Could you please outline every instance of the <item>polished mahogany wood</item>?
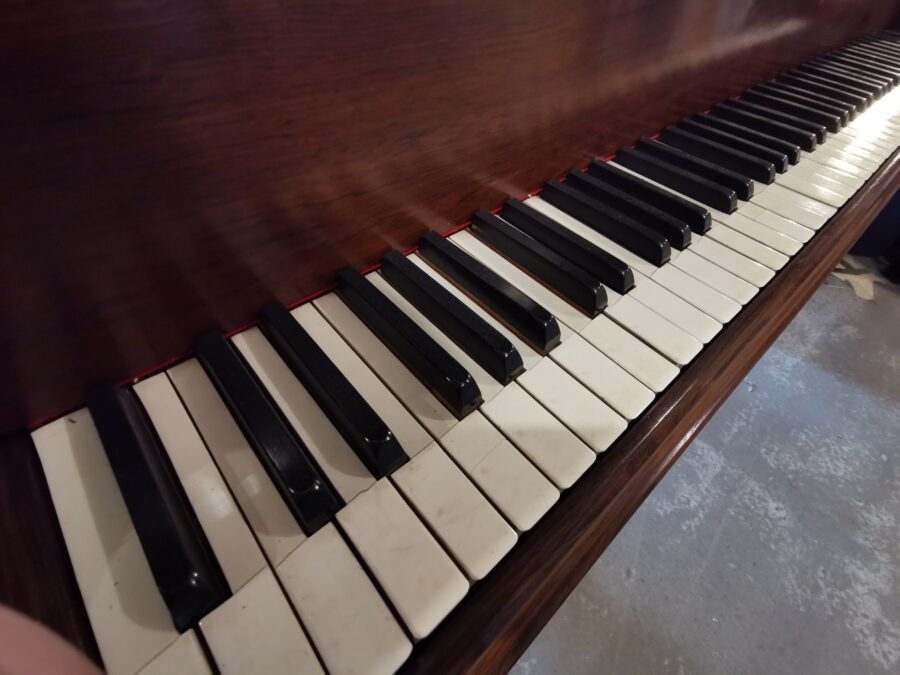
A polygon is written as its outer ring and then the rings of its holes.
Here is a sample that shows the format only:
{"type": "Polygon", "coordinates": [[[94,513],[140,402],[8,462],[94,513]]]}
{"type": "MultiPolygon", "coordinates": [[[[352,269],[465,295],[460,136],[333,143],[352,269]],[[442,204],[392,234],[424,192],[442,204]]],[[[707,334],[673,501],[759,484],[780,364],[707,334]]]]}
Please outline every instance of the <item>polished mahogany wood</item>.
{"type": "Polygon", "coordinates": [[[455,0],[356,2],[139,2],[135,0],[68,3],[37,0],[8,3],[0,17],[0,81],[3,85],[0,131],[4,152],[0,313],[2,320],[0,430],[9,430],[79,404],[89,383],[127,377],[187,351],[192,338],[210,328],[232,329],[252,319],[271,301],[291,302],[331,282],[340,267],[373,263],[389,248],[406,248],[428,229],[445,230],[483,206],[489,208],[724,98],[789,67],[888,23],[898,1],[667,0],[575,1],[455,0]]]}
{"type": "Polygon", "coordinates": [[[680,375],[641,418],[579,480],[482,583],[477,584],[445,622],[427,639],[419,643],[401,673],[507,672],[704,425],[774,341],[900,186],[900,151],[895,151],[886,163],[842,209],[680,375]]]}

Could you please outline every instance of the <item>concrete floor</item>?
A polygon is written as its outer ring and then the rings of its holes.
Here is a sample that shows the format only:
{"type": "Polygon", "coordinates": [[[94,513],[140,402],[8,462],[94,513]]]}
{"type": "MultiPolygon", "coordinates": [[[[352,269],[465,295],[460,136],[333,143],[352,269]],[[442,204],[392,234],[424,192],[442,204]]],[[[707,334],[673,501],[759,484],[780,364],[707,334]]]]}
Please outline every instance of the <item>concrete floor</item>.
{"type": "Polygon", "coordinates": [[[900,673],[900,290],[861,270],[848,270],[853,285],[832,275],[711,421],[602,556],[511,672],[517,675],[603,673],[832,673],[837,674],[900,673]]]}

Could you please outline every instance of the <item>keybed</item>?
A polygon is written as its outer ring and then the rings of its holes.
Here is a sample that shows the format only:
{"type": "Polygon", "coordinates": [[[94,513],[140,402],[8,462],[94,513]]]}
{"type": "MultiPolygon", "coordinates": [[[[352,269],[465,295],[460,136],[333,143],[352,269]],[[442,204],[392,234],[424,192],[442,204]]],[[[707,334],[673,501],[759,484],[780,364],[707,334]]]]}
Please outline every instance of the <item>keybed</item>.
{"type": "Polygon", "coordinates": [[[546,184],[539,195],[475,215],[472,227],[447,236],[426,235],[417,254],[388,253],[380,270],[341,272],[338,289],[290,312],[279,306],[267,308],[262,324],[232,336],[204,335],[193,358],[126,389],[103,388],[89,398],[89,406],[34,431],[34,439],[105,666],[111,673],[166,672],[176,664],[184,672],[394,672],[482,578],[490,572],[592,464],[847,202],[900,143],[900,42],[885,36],[865,39],[809,62],[619,152],[613,160],[546,184]]]}

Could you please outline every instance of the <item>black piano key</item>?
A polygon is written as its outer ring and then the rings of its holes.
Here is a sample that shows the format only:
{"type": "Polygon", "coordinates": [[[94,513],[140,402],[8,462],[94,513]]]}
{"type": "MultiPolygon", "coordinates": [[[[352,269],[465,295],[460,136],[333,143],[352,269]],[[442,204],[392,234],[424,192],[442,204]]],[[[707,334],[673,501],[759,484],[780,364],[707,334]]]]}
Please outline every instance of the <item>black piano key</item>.
{"type": "Polygon", "coordinates": [[[840,81],[844,81],[848,84],[855,87],[872,90],[876,97],[880,97],[892,87],[891,81],[855,68],[848,64],[833,60],[818,59],[804,63],[801,67],[819,70],[840,81]]]}
{"type": "Polygon", "coordinates": [[[827,131],[834,133],[839,132],[843,125],[841,114],[830,113],[814,107],[814,105],[806,104],[769,92],[752,89],[745,91],[742,95],[742,99],[807,121],[823,125],[827,131]]]}
{"type": "Polygon", "coordinates": [[[783,83],[810,91],[832,99],[836,102],[842,102],[851,104],[860,112],[867,110],[872,98],[867,95],[849,92],[837,87],[825,80],[799,73],[777,75],[774,82],[783,83]]]}
{"type": "MultiPolygon", "coordinates": [[[[701,136],[696,135],[676,126],[669,126],[660,133],[659,140],[667,145],[689,153],[697,157],[766,184],[773,183],[776,173],[776,168],[773,163],[735,149],[701,136]]],[[[785,165],[788,160],[784,159],[785,165]]]]}
{"type": "Polygon", "coordinates": [[[731,133],[760,145],[785,154],[790,164],[797,164],[799,160],[801,149],[799,145],[743,125],[725,118],[712,115],[696,114],[689,119],[701,125],[731,133]]]}
{"type": "Polygon", "coordinates": [[[668,240],[672,248],[682,250],[691,244],[691,230],[686,223],[665,212],[660,210],[649,204],[624,192],[593,176],[580,172],[572,172],[567,176],[566,184],[601,202],[648,227],[668,240]]]}
{"type": "Polygon", "coordinates": [[[852,72],[858,73],[874,81],[880,82],[888,88],[892,88],[898,82],[898,74],[890,69],[878,65],[870,61],[862,61],[851,55],[833,53],[824,56],[814,62],[852,72]]]}
{"type": "Polygon", "coordinates": [[[419,254],[444,276],[449,279],[543,355],[560,343],[560,328],[554,316],[547,310],[497,274],[464,251],[436,233],[430,231],[420,239],[419,254]]]}
{"type": "Polygon", "coordinates": [[[668,262],[671,254],[671,246],[666,238],[631,218],[593,199],[576,189],[554,180],[544,184],[541,194],[541,198],[581,221],[586,225],[644,259],[658,266],[668,262]]]}
{"type": "Polygon", "coordinates": [[[194,344],[198,359],[290,510],[305,532],[311,534],[327,523],[342,505],[340,499],[315,466],[303,441],[292,433],[236,350],[225,337],[217,333],[209,333],[200,337],[194,344]]]}
{"type": "Polygon", "coordinates": [[[825,126],[796,116],[781,112],[768,105],[750,102],[744,99],[730,99],[727,103],[736,108],[764,117],[768,119],[786,124],[792,127],[810,132],[814,134],[816,140],[820,143],[825,141],[827,134],[827,130],[825,126]]]}
{"type": "Polygon", "coordinates": [[[639,151],[630,149],[621,149],[616,156],[616,162],[674,190],[711,207],[727,213],[733,212],[737,207],[737,196],[733,190],[683,170],[669,163],[639,151]]]}
{"type": "Polygon", "coordinates": [[[875,101],[876,97],[872,92],[830,79],[826,74],[794,69],[776,77],[776,80],[786,76],[801,79],[806,82],[813,82],[828,88],[832,92],[838,92],[844,96],[855,97],[864,101],[866,106],[870,105],[875,101]]]}
{"type": "Polygon", "coordinates": [[[748,176],[742,175],[721,166],[695,156],[689,153],[656,140],[640,139],[635,148],[690,173],[727,188],[733,190],[739,199],[748,200],[752,197],[754,189],[753,181],[748,176]]]}
{"type": "Polygon", "coordinates": [[[452,356],[391,301],[375,286],[356,270],[346,268],[338,274],[337,293],[351,309],[407,367],[427,387],[459,418],[463,418],[477,408],[482,402],[482,395],[472,375],[452,356]]]}
{"type": "Polygon", "coordinates": [[[87,404],[157,586],[179,631],[186,631],[230,596],[227,582],[161,443],[133,392],[108,385],[94,388],[87,397],[87,404]]]}
{"type": "Polygon", "coordinates": [[[382,258],[381,273],[398,291],[498,381],[506,385],[524,371],[522,357],[510,341],[444,287],[407,258],[396,251],[391,251],[382,258]]]}
{"type": "Polygon", "coordinates": [[[472,216],[471,231],[480,239],[541,281],[570,303],[592,318],[604,310],[607,304],[607,294],[600,280],[495,215],[485,210],[480,210],[472,216]]]}
{"type": "Polygon", "coordinates": [[[707,209],[659,187],[651,184],[617,167],[605,162],[595,160],[588,167],[589,174],[646,203],[687,223],[693,233],[702,234],[711,228],[711,214],[707,209]]]}
{"type": "Polygon", "coordinates": [[[499,214],[502,218],[549,248],[595,276],[608,287],[622,295],[634,287],[634,276],[630,267],[620,260],[574,232],[538,211],[517,200],[507,200],[499,214]]]}
{"type": "Polygon", "coordinates": [[[408,458],[393,433],[313,339],[281,304],[273,304],[262,312],[261,330],[279,353],[296,377],[300,380],[370,472],[377,478],[387,475],[404,464],[408,458]]]}
{"type": "Polygon", "coordinates": [[[786,171],[790,163],[787,154],[739,136],[730,131],[709,126],[690,118],[678,122],[674,127],[733,150],[772,164],[778,173],[782,173],[786,171]]]}
{"type": "Polygon", "coordinates": [[[843,71],[818,64],[803,64],[795,70],[801,72],[808,73],[829,81],[837,85],[845,88],[855,93],[860,92],[867,93],[875,98],[880,98],[883,94],[883,86],[867,81],[864,78],[854,77],[843,71]]]}
{"type": "Polygon", "coordinates": [[[798,146],[803,150],[810,151],[815,149],[817,142],[816,135],[811,132],[773,120],[769,117],[753,113],[736,106],[730,102],[716,105],[710,112],[710,116],[727,120],[736,123],[767,135],[775,137],[798,146]]]}
{"type": "Polygon", "coordinates": [[[889,65],[876,58],[867,58],[857,53],[842,51],[844,52],[835,52],[824,57],[824,61],[829,61],[834,60],[838,62],[845,63],[854,68],[864,71],[868,71],[876,75],[888,79],[892,86],[897,84],[900,79],[900,69],[893,65],[889,65]]]}
{"type": "Polygon", "coordinates": [[[774,96],[832,114],[838,117],[842,126],[846,125],[855,114],[855,107],[849,104],[839,105],[823,96],[787,85],[774,82],[769,82],[754,86],[752,90],[774,96]]]}
{"type": "Polygon", "coordinates": [[[895,86],[897,83],[896,79],[900,73],[900,65],[896,61],[892,62],[882,55],[859,51],[851,47],[840,50],[840,55],[850,57],[855,60],[863,60],[875,67],[876,67],[892,74],[895,86]]]}
{"type": "Polygon", "coordinates": [[[863,58],[888,67],[900,72],[900,54],[887,52],[870,45],[856,44],[850,44],[838,51],[842,53],[854,54],[858,57],[863,58]]]}

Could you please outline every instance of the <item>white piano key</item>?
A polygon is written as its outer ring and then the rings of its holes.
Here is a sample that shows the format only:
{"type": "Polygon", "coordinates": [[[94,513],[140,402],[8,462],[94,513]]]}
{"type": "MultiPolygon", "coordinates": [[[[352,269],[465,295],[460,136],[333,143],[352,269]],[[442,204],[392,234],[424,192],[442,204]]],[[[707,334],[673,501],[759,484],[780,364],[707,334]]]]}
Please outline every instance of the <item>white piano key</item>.
{"type": "Polygon", "coordinates": [[[337,514],[337,520],[415,639],[425,638],[460,601],[468,591],[470,584],[393,486],[385,477],[374,484],[369,490],[359,495],[337,514]]]}
{"type": "Polygon", "coordinates": [[[196,633],[193,629],[189,629],[139,671],[139,675],[170,675],[175,672],[181,675],[212,675],[212,671],[196,633]]]}
{"type": "Polygon", "coordinates": [[[815,230],[810,229],[784,217],[765,209],[760,208],[761,213],[754,217],[755,222],[758,222],[799,242],[805,243],[815,234],[815,230]]]}
{"type": "Polygon", "coordinates": [[[647,408],[656,396],[653,392],[623,368],[580,336],[575,335],[551,352],[551,358],[627,420],[633,420],[647,408]]]}
{"type": "Polygon", "coordinates": [[[835,214],[837,210],[833,207],[822,203],[776,184],[772,184],[766,192],[751,200],[755,203],[798,223],[807,227],[817,230],[835,214]]]}
{"type": "Polygon", "coordinates": [[[113,675],[136,672],[179,638],[171,616],[159,592],[88,409],[80,409],[34,431],[32,437],[39,456],[85,608],[107,672],[113,675]]]}
{"type": "Polygon", "coordinates": [[[710,230],[708,237],[758,263],[773,270],[781,269],[789,260],[787,256],[725,225],[710,230]]]}
{"type": "Polygon", "coordinates": [[[841,133],[833,135],[831,140],[831,144],[848,148],[852,147],[860,150],[869,156],[874,156],[885,158],[893,151],[893,147],[877,137],[863,133],[851,127],[852,128],[845,128],[841,133]]]}
{"type": "Polygon", "coordinates": [[[672,266],[699,280],[729,298],[743,305],[750,301],[758,291],[758,287],[737,276],[729,271],[690,250],[686,250],[672,266]]]}
{"type": "Polygon", "coordinates": [[[688,297],[693,305],[722,324],[727,323],[740,311],[741,305],[737,302],[690,275],[673,265],[664,265],[652,277],[657,283],[683,298],[688,297]]]}
{"type": "Polygon", "coordinates": [[[204,441],[267,557],[274,566],[306,539],[303,532],[274,485],[200,364],[195,358],[168,369],[167,374],[181,397],[204,441]]]}
{"type": "Polygon", "coordinates": [[[310,644],[271,570],[266,568],[232,596],[200,621],[199,627],[221,675],[253,673],[281,674],[296,673],[324,673],[310,644]]]}
{"type": "Polygon", "coordinates": [[[339,298],[335,293],[329,293],[315,300],[314,305],[394,394],[435,437],[439,438],[457,423],[457,419],[356,316],[339,298]]]}
{"type": "Polygon", "coordinates": [[[833,160],[855,167],[861,171],[865,171],[869,176],[879,168],[880,162],[873,159],[858,155],[856,153],[848,152],[839,147],[831,147],[827,145],[823,145],[816,148],[815,152],[809,153],[801,153],[801,162],[809,160],[821,162],[826,159],[833,160]]]}
{"type": "Polygon", "coordinates": [[[170,381],[163,372],[134,385],[134,389],[150,419],[169,457],[171,463],[232,592],[236,591],[266,567],[266,561],[221,475],[170,381]]]}
{"type": "MultiPolygon", "coordinates": [[[[633,269],[639,271],[649,277],[658,267],[631,252],[627,249],[597,232],[577,219],[538,197],[531,197],[523,202],[530,207],[552,219],[603,250],[619,259],[633,269]]],[[[673,249],[672,253],[677,257],[678,251],[673,249]]]]}
{"type": "Polygon", "coordinates": [[[316,309],[312,304],[305,304],[292,311],[292,316],[297,320],[366,401],[388,426],[407,455],[413,457],[433,440],[426,430],[378,378],[316,309]]]}
{"type": "Polygon", "coordinates": [[[607,310],[606,315],[625,327],[659,352],[677,364],[683,366],[690,362],[702,348],[702,343],[686,333],[633,298],[626,296],[612,308],[607,310]]]}
{"type": "Polygon", "coordinates": [[[652,279],[644,277],[636,285],[628,295],[646,306],[663,318],[682,329],[686,333],[703,343],[708,343],[722,328],[722,324],[658,283],[652,279]]]}
{"type": "Polygon", "coordinates": [[[561,339],[565,339],[574,331],[578,331],[589,323],[590,319],[579,310],[480,241],[467,231],[463,230],[451,236],[449,240],[491,269],[554,315],[560,325],[561,339]]]}
{"type": "MultiPolygon", "coordinates": [[[[773,270],[753,260],[707,236],[698,239],[691,247],[691,251],[733,274],[758,287],[766,285],[774,275],[773,270]]],[[[682,269],[686,269],[681,265],[676,265],[682,269]]]]}
{"type": "Polygon", "coordinates": [[[334,675],[352,675],[364,673],[375,675],[390,675],[398,669],[411,653],[412,645],[358,561],[333,524],[329,523],[316,532],[278,566],[277,573],[312,640],[328,672],[334,675]]]}
{"type": "MultiPolygon", "coordinates": [[[[441,439],[442,446],[448,452],[517,530],[523,532],[529,530],[559,498],[559,490],[519,452],[484,415],[476,411],[466,417],[441,439]]],[[[577,338],[573,337],[564,344],[577,344],[577,338]]]]}
{"type": "Polygon", "coordinates": [[[860,167],[850,162],[833,155],[825,156],[827,155],[815,152],[806,155],[802,161],[798,166],[804,166],[808,164],[811,169],[827,169],[844,174],[857,181],[865,182],[871,175],[871,171],[860,167]]]}
{"type": "Polygon", "coordinates": [[[602,315],[595,318],[587,328],[580,333],[583,337],[654,392],[661,392],[680,372],[678,367],[626,330],[606,316],[602,315]]]}
{"type": "Polygon", "coordinates": [[[824,204],[839,208],[847,201],[847,197],[821,185],[819,182],[814,182],[809,175],[787,173],[782,176],[778,182],[779,185],[816,200],[824,204]]]}
{"type": "Polygon", "coordinates": [[[799,176],[806,176],[813,182],[847,197],[852,196],[865,182],[866,178],[852,175],[843,170],[809,161],[803,161],[789,173],[799,176]]]}
{"type": "Polygon", "coordinates": [[[729,215],[725,224],[737,231],[784,255],[793,256],[803,247],[801,242],[788,236],[744,215],[738,212],[729,215]]]}
{"type": "Polygon", "coordinates": [[[479,364],[422,313],[408,301],[378,272],[372,272],[365,277],[397,306],[415,323],[453,357],[467,371],[471,374],[481,392],[484,401],[490,400],[502,390],[503,385],[495,379],[479,364]]]}
{"type": "Polygon", "coordinates": [[[585,443],[596,452],[604,452],[627,427],[627,421],[583,385],[573,378],[551,359],[544,359],[538,366],[520,376],[517,382],[579,437],[585,443]]]}
{"type": "Polygon", "coordinates": [[[429,275],[484,320],[510,340],[519,353],[523,360],[524,369],[529,369],[538,363],[543,357],[530,347],[515,334],[445,278],[415,253],[407,258],[429,275]]]}
{"type": "Polygon", "coordinates": [[[253,327],[234,336],[232,341],[281,411],[288,422],[305,444],[311,456],[344,501],[348,502],[374,483],[374,478],[359,458],[258,328],[253,327]]]}
{"type": "Polygon", "coordinates": [[[509,384],[499,396],[481,407],[481,412],[526,456],[558,487],[562,489],[570,487],[594,461],[596,456],[582,441],[515,382],[509,384]]]}
{"type": "Polygon", "coordinates": [[[433,443],[416,457],[394,472],[391,477],[394,483],[471,580],[476,581],[483,578],[510,551],[517,541],[517,534],[437,443],[433,443]]]}

